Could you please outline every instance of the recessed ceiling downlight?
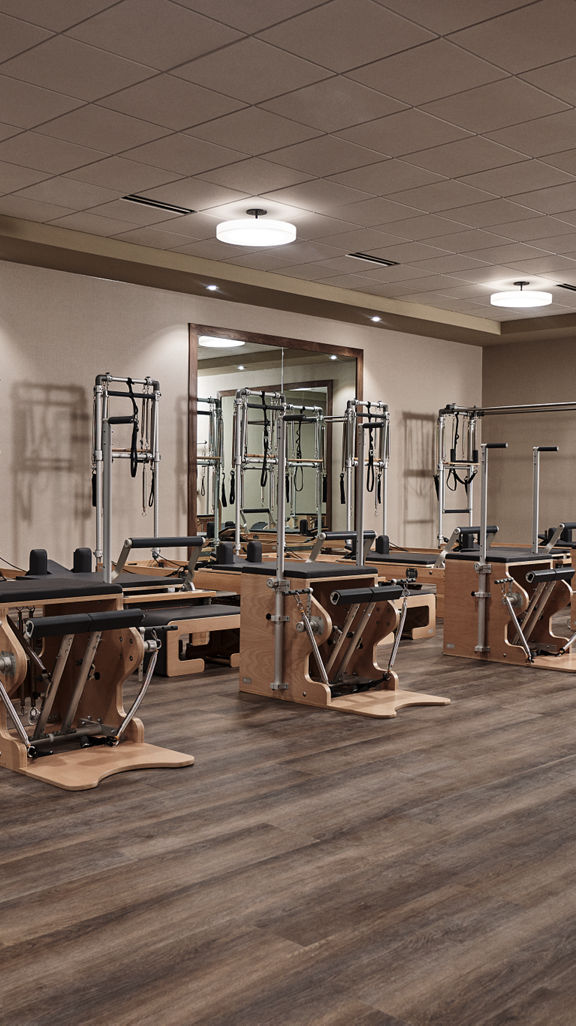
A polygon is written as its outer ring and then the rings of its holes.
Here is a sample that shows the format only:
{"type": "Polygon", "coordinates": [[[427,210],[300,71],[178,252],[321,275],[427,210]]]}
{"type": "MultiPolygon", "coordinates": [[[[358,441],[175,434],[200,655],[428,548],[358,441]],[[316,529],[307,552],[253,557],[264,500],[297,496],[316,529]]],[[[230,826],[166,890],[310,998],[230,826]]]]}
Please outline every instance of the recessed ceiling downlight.
{"type": "Polygon", "coordinates": [[[236,339],[230,339],[216,336],[200,335],[198,341],[199,345],[203,347],[219,349],[232,348],[236,348],[244,346],[246,342],[236,339]]]}

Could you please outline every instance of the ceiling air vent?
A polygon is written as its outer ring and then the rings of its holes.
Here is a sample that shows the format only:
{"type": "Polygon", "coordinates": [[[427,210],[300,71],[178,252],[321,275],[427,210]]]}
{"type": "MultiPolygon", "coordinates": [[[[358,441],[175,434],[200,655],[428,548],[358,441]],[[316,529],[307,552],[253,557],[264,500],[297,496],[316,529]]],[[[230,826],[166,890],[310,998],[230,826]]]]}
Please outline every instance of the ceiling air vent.
{"type": "Polygon", "coordinates": [[[399,265],[397,261],[377,257],[372,255],[359,252],[346,254],[347,256],[355,259],[373,263],[378,265],[391,267],[399,265]]]}
{"type": "Polygon", "coordinates": [[[193,214],[197,212],[192,209],[138,195],[139,194],[130,194],[122,197],[123,200],[148,206],[153,208],[167,211],[183,215],[193,214]]]}
{"type": "Polygon", "coordinates": [[[569,284],[565,283],[557,283],[557,287],[560,287],[571,291],[575,291],[576,293],[576,285],[569,284]]]}

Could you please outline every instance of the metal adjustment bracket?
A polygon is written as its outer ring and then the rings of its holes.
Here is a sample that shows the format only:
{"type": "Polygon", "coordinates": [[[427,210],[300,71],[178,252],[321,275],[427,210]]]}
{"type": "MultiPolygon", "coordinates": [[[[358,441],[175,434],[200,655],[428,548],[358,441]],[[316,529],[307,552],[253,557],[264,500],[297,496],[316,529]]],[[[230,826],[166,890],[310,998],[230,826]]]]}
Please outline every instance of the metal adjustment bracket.
{"type": "Polygon", "coordinates": [[[285,623],[290,622],[290,617],[287,615],[281,615],[269,614],[267,618],[270,622],[275,623],[285,623]]]}
{"type": "Polygon", "coordinates": [[[269,578],[266,583],[268,588],[275,590],[284,594],[290,594],[290,585],[289,580],[285,579],[278,580],[274,578],[269,578]]]}

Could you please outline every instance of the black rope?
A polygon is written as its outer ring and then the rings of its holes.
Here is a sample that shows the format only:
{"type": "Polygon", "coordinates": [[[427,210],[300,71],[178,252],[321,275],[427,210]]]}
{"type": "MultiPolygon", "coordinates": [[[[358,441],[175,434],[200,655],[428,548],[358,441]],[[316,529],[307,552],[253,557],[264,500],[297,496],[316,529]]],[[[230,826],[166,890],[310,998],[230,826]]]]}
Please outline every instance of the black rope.
{"type": "Polygon", "coordinates": [[[234,469],[231,469],[230,474],[229,499],[231,505],[235,504],[235,473],[234,469]]]}
{"type": "Polygon", "coordinates": [[[128,393],[132,403],[133,408],[132,425],[132,433],[130,449],[130,471],[132,479],[136,477],[138,468],[138,452],[137,445],[139,429],[139,419],[138,406],[134,395],[132,378],[127,378],[128,393]]]}
{"type": "MultiPolygon", "coordinates": [[[[302,438],[301,438],[303,418],[306,409],[302,406],[300,419],[297,421],[296,428],[296,451],[295,455],[297,460],[302,460],[302,438]]],[[[302,465],[295,468],[293,479],[295,492],[301,492],[304,487],[304,474],[302,465]]]]}
{"type": "Polygon", "coordinates": [[[346,504],[345,481],[345,474],[343,470],[340,475],[340,504],[346,504]]]}
{"type": "Polygon", "coordinates": [[[263,459],[260,480],[260,485],[262,488],[266,486],[268,477],[268,471],[267,464],[269,448],[269,422],[266,405],[266,394],[263,390],[261,394],[264,428],[263,435],[263,459]]]}
{"type": "Polygon", "coordinates": [[[374,490],[375,483],[374,464],[374,429],[372,425],[371,407],[371,403],[367,401],[367,414],[369,427],[368,432],[368,461],[366,479],[366,489],[369,494],[374,490]]]}

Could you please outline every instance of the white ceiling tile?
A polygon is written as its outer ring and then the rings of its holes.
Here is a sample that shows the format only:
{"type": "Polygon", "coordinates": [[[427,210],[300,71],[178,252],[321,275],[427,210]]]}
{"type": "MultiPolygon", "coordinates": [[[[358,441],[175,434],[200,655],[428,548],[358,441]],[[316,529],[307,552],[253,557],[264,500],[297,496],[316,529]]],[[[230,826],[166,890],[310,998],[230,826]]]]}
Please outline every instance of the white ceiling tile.
{"type": "Polygon", "coordinates": [[[467,133],[455,126],[416,109],[411,109],[339,132],[338,137],[394,157],[400,157],[413,152],[451,142],[458,139],[466,138],[467,133]]]}
{"type": "Polygon", "coordinates": [[[576,230],[569,234],[563,234],[556,236],[546,237],[538,239],[538,246],[540,249],[553,254],[570,254],[576,252],[576,230]]]}
{"type": "Polygon", "coordinates": [[[5,75],[86,100],[93,100],[124,88],[153,75],[152,69],[64,36],[55,36],[32,50],[4,63],[1,70],[5,75]]]}
{"type": "Polygon", "coordinates": [[[428,102],[505,77],[506,72],[466,52],[444,39],[428,42],[409,51],[379,60],[360,69],[349,73],[349,77],[366,85],[410,104],[416,105],[428,102]]]}
{"type": "Polygon", "coordinates": [[[414,188],[428,184],[436,183],[442,180],[441,176],[399,160],[390,159],[331,176],[331,179],[343,185],[359,189],[377,196],[391,195],[402,189],[414,188]]]}
{"type": "Polygon", "coordinates": [[[546,255],[527,259],[522,259],[517,262],[517,266],[518,270],[534,274],[546,274],[563,270],[567,268],[572,270],[576,270],[576,264],[574,259],[566,256],[558,255],[546,255]]]}
{"type": "Polygon", "coordinates": [[[186,243],[185,237],[174,231],[151,227],[143,227],[121,232],[115,235],[119,240],[145,246],[149,246],[154,248],[170,250],[186,243]]]}
{"type": "Polygon", "coordinates": [[[138,146],[150,141],[169,134],[169,130],[123,114],[94,105],[88,105],[57,118],[42,126],[40,130],[43,134],[85,146],[94,147],[106,153],[114,154],[133,146],[138,146]]]}
{"type": "Polygon", "coordinates": [[[219,52],[202,57],[178,67],[173,73],[177,76],[243,101],[255,104],[268,100],[289,90],[297,89],[330,76],[329,71],[259,40],[254,38],[248,38],[228,46],[225,61],[219,52]]]}
{"type": "Polygon", "coordinates": [[[464,181],[466,185],[472,185],[489,191],[502,196],[513,196],[520,193],[570,182],[572,177],[568,173],[552,167],[548,164],[534,159],[528,159],[523,162],[484,171],[466,176],[464,181]]]}
{"type": "Polygon", "coordinates": [[[227,164],[241,156],[237,151],[215,145],[182,133],[178,133],[129,150],[125,155],[132,160],[188,175],[204,171],[227,164]]]}
{"type": "Polygon", "coordinates": [[[156,209],[150,206],[130,202],[120,198],[92,208],[90,213],[117,221],[121,221],[133,225],[145,226],[165,222],[171,222],[179,218],[178,214],[166,210],[156,209]]]}
{"type": "Polygon", "coordinates": [[[406,242],[387,246],[380,250],[376,248],[371,249],[371,255],[394,260],[400,263],[407,263],[445,255],[446,251],[442,239],[437,246],[418,242],[406,242]]]}
{"type": "Polygon", "coordinates": [[[516,78],[507,78],[424,105],[423,110],[469,131],[481,134],[525,121],[527,113],[533,119],[556,113],[568,108],[564,102],[516,78]]]}
{"type": "Polygon", "coordinates": [[[555,61],[574,56],[574,36],[576,32],[576,7],[571,0],[542,0],[483,23],[455,33],[450,38],[461,47],[482,57],[514,73],[525,71],[555,61]]]}
{"type": "Polygon", "coordinates": [[[131,223],[100,216],[92,212],[77,212],[51,221],[51,224],[74,231],[78,231],[94,235],[111,236],[131,228],[131,223]]]}
{"type": "Polygon", "coordinates": [[[267,155],[267,159],[275,163],[286,164],[301,170],[305,170],[320,177],[337,173],[380,161],[381,155],[375,151],[336,137],[327,135],[312,140],[279,149],[267,155]]]}
{"type": "Polygon", "coordinates": [[[137,163],[122,157],[110,157],[71,172],[69,177],[92,184],[120,191],[124,194],[128,194],[155,187],[171,181],[178,180],[180,176],[172,172],[137,163]]]}
{"type": "Polygon", "coordinates": [[[521,77],[531,83],[571,104],[576,106],[576,57],[571,57],[566,60],[555,62],[525,73],[521,77]]]}
{"type": "Polygon", "coordinates": [[[21,189],[45,179],[47,173],[34,170],[11,163],[4,163],[0,162],[0,195],[12,192],[21,189]]]}
{"type": "Polygon", "coordinates": [[[539,240],[553,235],[557,236],[570,233],[574,228],[571,224],[552,217],[541,216],[526,220],[508,223],[499,223],[498,228],[498,234],[518,241],[525,241],[539,240]]]}
{"type": "Polygon", "coordinates": [[[367,199],[334,208],[334,215],[367,227],[376,227],[416,215],[420,212],[417,208],[394,202],[382,197],[371,197],[367,199]]]}
{"type": "Polygon", "coordinates": [[[36,86],[0,74],[0,120],[24,128],[31,128],[53,118],[72,110],[80,105],[82,101],[47,89],[42,89],[36,86]]]}
{"type": "Polygon", "coordinates": [[[393,199],[403,203],[412,204],[419,209],[432,213],[451,209],[467,202],[471,203],[492,198],[490,193],[479,189],[475,189],[460,182],[455,181],[443,180],[430,185],[425,185],[418,188],[399,191],[393,194],[393,199]]]}
{"type": "Polygon", "coordinates": [[[457,275],[462,272],[478,268],[486,267],[486,264],[478,258],[463,254],[450,254],[430,259],[415,262],[412,266],[418,269],[422,273],[431,272],[457,275]]]}
{"type": "Polygon", "coordinates": [[[14,56],[35,47],[51,37],[50,32],[21,20],[0,13],[0,61],[5,61],[14,56]]]}
{"type": "Polygon", "coordinates": [[[311,263],[320,260],[324,260],[340,256],[340,251],[336,248],[320,242],[299,242],[297,241],[276,251],[278,261],[276,265],[277,267],[294,265],[298,263],[311,263]]]}
{"type": "Polygon", "coordinates": [[[330,245],[336,248],[341,256],[351,252],[369,252],[386,247],[401,244],[405,241],[405,237],[388,232],[383,232],[368,228],[356,228],[331,235],[329,239],[330,245]]]}
{"type": "Polygon", "coordinates": [[[384,94],[341,76],[333,77],[305,88],[293,91],[262,104],[266,109],[327,132],[333,132],[396,112],[403,108],[404,104],[384,94]]]}
{"type": "Polygon", "coordinates": [[[252,0],[248,3],[238,3],[238,0],[173,0],[190,9],[206,15],[249,34],[254,33],[271,25],[284,21],[325,2],[325,0],[252,0]]]}
{"type": "Polygon", "coordinates": [[[502,199],[491,200],[451,209],[449,213],[453,219],[471,227],[479,228],[492,227],[496,229],[500,222],[533,218],[535,212],[528,207],[502,199]]]}
{"type": "Polygon", "coordinates": [[[229,113],[243,106],[242,102],[212,91],[169,74],[162,74],[99,100],[99,105],[175,130],[181,130],[229,113]]]}
{"type": "MultiPolygon", "coordinates": [[[[325,239],[330,241],[330,236],[336,235],[348,230],[354,230],[357,226],[352,222],[311,212],[305,212],[298,218],[298,238],[302,240],[314,240],[325,239]]],[[[337,259],[341,261],[342,257],[337,259]]]]}
{"type": "Polygon", "coordinates": [[[338,209],[349,203],[359,200],[366,199],[367,195],[359,190],[350,189],[337,183],[324,180],[318,180],[295,185],[284,189],[272,190],[264,196],[278,202],[318,212],[332,214],[338,209]]]}
{"type": "MultiPolygon", "coordinates": [[[[239,256],[235,256],[234,261],[235,266],[251,267],[257,269],[272,271],[282,268],[282,273],[289,273],[283,269],[285,258],[280,251],[261,250],[253,251],[239,256]]],[[[302,276],[307,276],[314,273],[315,263],[298,265],[298,271],[302,272],[302,276]]]]}
{"type": "Polygon", "coordinates": [[[215,184],[203,181],[197,178],[184,178],[170,184],[152,189],[141,190],[141,194],[153,199],[197,210],[201,210],[237,201],[244,202],[245,197],[241,191],[223,188],[215,184]]]}
{"type": "MultiPolygon", "coordinates": [[[[504,240],[495,234],[476,229],[472,230],[456,232],[451,236],[447,235],[442,237],[442,247],[454,253],[466,253],[484,249],[501,244],[504,240]]],[[[479,254],[483,260],[484,258],[479,254]]]]}
{"type": "Polygon", "coordinates": [[[121,0],[123,1],[67,31],[68,35],[81,41],[160,70],[166,70],[226,45],[242,37],[240,33],[211,19],[165,0],[121,0]]]}
{"type": "Polygon", "coordinates": [[[533,2],[533,0],[474,0],[473,4],[464,3],[460,0],[444,0],[440,3],[432,3],[428,0],[377,0],[385,6],[436,32],[443,34],[476,23],[493,18],[510,10],[521,7],[533,2]]]}
{"type": "Polygon", "coordinates": [[[17,195],[22,198],[29,198],[39,202],[54,204],[68,207],[72,210],[82,210],[115,200],[117,195],[114,191],[76,181],[68,177],[54,177],[21,189],[17,195]]]}
{"type": "Polygon", "coordinates": [[[229,262],[233,262],[239,256],[246,255],[246,251],[245,247],[230,246],[214,238],[191,242],[185,243],[179,247],[175,247],[175,251],[205,259],[229,262]]]}
{"type": "Polygon", "coordinates": [[[250,158],[202,174],[203,180],[216,183],[224,187],[230,186],[250,194],[266,193],[298,183],[309,178],[308,174],[274,164],[260,158],[250,158]]]}
{"type": "Polygon", "coordinates": [[[527,246],[521,243],[504,243],[503,240],[501,245],[484,248],[477,254],[490,263],[496,263],[503,264],[512,262],[513,265],[520,261],[532,258],[542,257],[547,255],[536,247],[527,246]]]}
{"type": "Polygon", "coordinates": [[[561,169],[570,174],[573,180],[576,176],[576,149],[573,148],[545,156],[541,161],[547,165],[550,165],[556,169],[561,169]]]}
{"type": "Polygon", "coordinates": [[[102,152],[52,138],[36,132],[25,132],[0,143],[0,160],[31,167],[37,170],[49,171],[55,174],[59,174],[92,162],[106,155],[102,152]]]}
{"type": "Polygon", "coordinates": [[[428,239],[444,235],[453,234],[461,230],[463,226],[457,217],[452,220],[429,214],[422,215],[392,222],[387,226],[391,232],[397,232],[404,237],[413,241],[428,239]]]}
{"type": "Polygon", "coordinates": [[[12,0],[0,0],[0,9],[3,13],[11,15],[32,23],[57,32],[62,31],[71,25],[83,20],[113,4],[117,0],[73,0],[73,4],[68,0],[12,0]]]}
{"type": "Polygon", "coordinates": [[[317,130],[304,126],[268,111],[254,107],[250,107],[215,119],[206,124],[196,126],[192,131],[195,136],[222,145],[227,145],[254,155],[259,155],[282,146],[294,144],[319,135],[317,130]]]}
{"type": "Polygon", "coordinates": [[[510,278],[514,276],[515,272],[512,268],[502,265],[489,265],[484,263],[482,267],[455,269],[452,276],[457,280],[488,284],[493,287],[497,284],[502,284],[510,278]]]}
{"type": "Polygon", "coordinates": [[[478,171],[525,160],[525,155],[481,137],[471,137],[411,154],[406,159],[411,163],[450,177],[459,177],[478,171]]]}
{"type": "Polygon", "coordinates": [[[0,123],[0,140],[12,138],[15,138],[23,134],[21,130],[17,127],[12,125],[8,125],[0,123]]]}
{"type": "Polygon", "coordinates": [[[568,184],[518,194],[515,198],[520,203],[547,214],[553,214],[576,209],[576,181],[568,184]]]}
{"type": "Polygon", "coordinates": [[[277,46],[335,71],[342,72],[381,58],[383,54],[390,54],[416,46],[431,38],[431,33],[396,15],[369,0],[354,0],[353,5],[346,0],[333,0],[328,3],[261,33],[260,38],[277,46]]]}
{"type": "Polygon", "coordinates": [[[490,133],[489,138],[494,141],[535,157],[558,152],[565,148],[567,140],[574,138],[574,133],[576,129],[576,109],[528,121],[490,133]]]}
{"type": "Polygon", "coordinates": [[[22,198],[17,194],[0,197],[0,214],[39,222],[46,222],[56,217],[71,213],[71,209],[54,204],[41,202],[28,198],[22,198]]]}

